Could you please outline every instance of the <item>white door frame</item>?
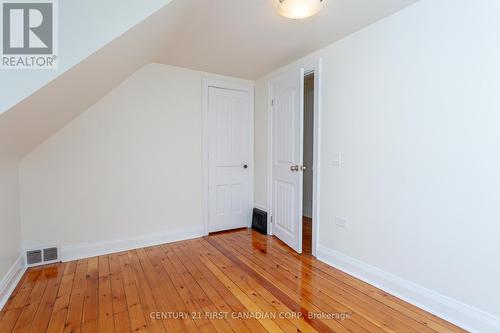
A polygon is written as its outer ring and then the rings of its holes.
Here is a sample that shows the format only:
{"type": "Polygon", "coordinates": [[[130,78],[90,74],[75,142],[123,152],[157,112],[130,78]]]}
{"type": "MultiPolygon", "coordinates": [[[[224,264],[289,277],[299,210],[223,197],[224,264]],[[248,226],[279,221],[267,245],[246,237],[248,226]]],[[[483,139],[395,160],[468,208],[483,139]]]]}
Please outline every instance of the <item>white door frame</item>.
{"type": "MultiPolygon", "coordinates": [[[[321,135],[320,131],[322,90],[321,87],[321,80],[322,58],[315,59],[296,64],[293,68],[303,68],[305,75],[314,71],[314,128],[313,139],[314,145],[313,150],[313,206],[312,219],[313,223],[312,234],[312,255],[316,256],[318,245],[318,233],[320,222],[320,153],[321,135]]],[[[273,210],[272,203],[272,159],[273,153],[272,149],[273,145],[272,138],[272,100],[273,92],[272,87],[273,79],[271,78],[268,83],[268,113],[267,117],[268,123],[268,137],[267,148],[268,154],[267,158],[268,162],[267,169],[267,190],[268,224],[268,234],[272,236],[272,226],[271,219],[273,210]]],[[[281,75],[282,71],[278,71],[275,76],[281,75]]],[[[288,71],[291,67],[287,67],[283,69],[288,71]]]]}
{"type": "MultiPolygon", "coordinates": [[[[208,129],[209,89],[210,87],[248,92],[249,96],[250,110],[250,136],[250,160],[248,165],[249,179],[249,206],[253,208],[254,194],[254,118],[254,83],[250,81],[213,78],[206,77],[202,79],[202,214],[201,219],[203,223],[204,231],[204,235],[209,235],[209,169],[209,148],[208,141],[209,135],[208,129]]],[[[251,213],[249,217],[248,227],[251,227],[251,213]]]]}

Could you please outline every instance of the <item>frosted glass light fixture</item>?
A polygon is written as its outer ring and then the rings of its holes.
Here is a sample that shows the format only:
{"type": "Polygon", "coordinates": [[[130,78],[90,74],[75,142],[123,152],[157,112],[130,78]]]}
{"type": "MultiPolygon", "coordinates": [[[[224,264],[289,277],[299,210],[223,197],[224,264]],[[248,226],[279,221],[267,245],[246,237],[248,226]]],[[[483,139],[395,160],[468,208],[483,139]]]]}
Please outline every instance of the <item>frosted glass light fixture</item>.
{"type": "Polygon", "coordinates": [[[301,19],[309,17],[319,12],[320,11],[325,0],[278,0],[278,13],[283,16],[292,19],[301,19]]]}

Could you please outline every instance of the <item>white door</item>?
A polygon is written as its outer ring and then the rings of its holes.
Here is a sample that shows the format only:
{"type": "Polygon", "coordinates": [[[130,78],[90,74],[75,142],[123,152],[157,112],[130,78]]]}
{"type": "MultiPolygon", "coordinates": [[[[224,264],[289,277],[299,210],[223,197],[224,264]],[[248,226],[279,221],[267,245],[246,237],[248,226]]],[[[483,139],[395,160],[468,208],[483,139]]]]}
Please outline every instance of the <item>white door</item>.
{"type": "Polygon", "coordinates": [[[302,184],[303,118],[303,69],[284,73],[272,83],[272,170],[272,233],[296,251],[302,254],[302,184]]]}
{"type": "Polygon", "coordinates": [[[208,127],[209,193],[208,201],[209,209],[209,232],[213,232],[250,226],[251,216],[250,188],[249,184],[251,167],[250,163],[253,159],[251,155],[251,106],[249,92],[209,87],[208,100],[208,127]]]}

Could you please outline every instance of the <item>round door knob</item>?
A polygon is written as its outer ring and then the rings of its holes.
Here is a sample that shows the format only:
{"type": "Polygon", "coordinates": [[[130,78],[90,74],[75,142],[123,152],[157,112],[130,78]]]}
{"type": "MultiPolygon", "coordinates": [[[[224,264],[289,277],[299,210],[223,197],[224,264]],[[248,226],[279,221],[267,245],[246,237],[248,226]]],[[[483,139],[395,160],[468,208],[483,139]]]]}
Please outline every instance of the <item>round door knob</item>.
{"type": "Polygon", "coordinates": [[[292,171],[298,171],[299,170],[299,166],[297,165],[293,165],[295,166],[291,166],[290,169],[292,171]]]}
{"type": "Polygon", "coordinates": [[[242,166],[244,167],[242,168],[247,169],[248,167],[248,165],[246,164],[242,166]]]}

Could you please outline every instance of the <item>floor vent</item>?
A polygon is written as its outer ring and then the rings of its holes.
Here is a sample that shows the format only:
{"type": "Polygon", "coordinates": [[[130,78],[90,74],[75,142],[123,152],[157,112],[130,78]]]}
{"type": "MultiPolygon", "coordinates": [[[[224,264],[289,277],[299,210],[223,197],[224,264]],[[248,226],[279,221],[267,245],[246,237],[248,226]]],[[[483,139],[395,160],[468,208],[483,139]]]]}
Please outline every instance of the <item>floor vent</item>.
{"type": "Polygon", "coordinates": [[[40,265],[47,264],[59,261],[59,249],[57,246],[47,247],[48,248],[30,250],[26,252],[26,262],[28,266],[35,266],[40,265]]]}
{"type": "Polygon", "coordinates": [[[27,265],[34,265],[42,263],[42,251],[40,250],[34,250],[32,251],[27,251],[27,265]]]}
{"type": "Polygon", "coordinates": [[[252,228],[254,229],[261,233],[266,235],[267,233],[267,214],[266,212],[256,208],[255,207],[253,211],[252,228]]]}
{"type": "Polygon", "coordinates": [[[43,249],[43,258],[44,262],[50,261],[54,261],[58,259],[58,251],[57,247],[53,247],[49,248],[43,249]]]}

